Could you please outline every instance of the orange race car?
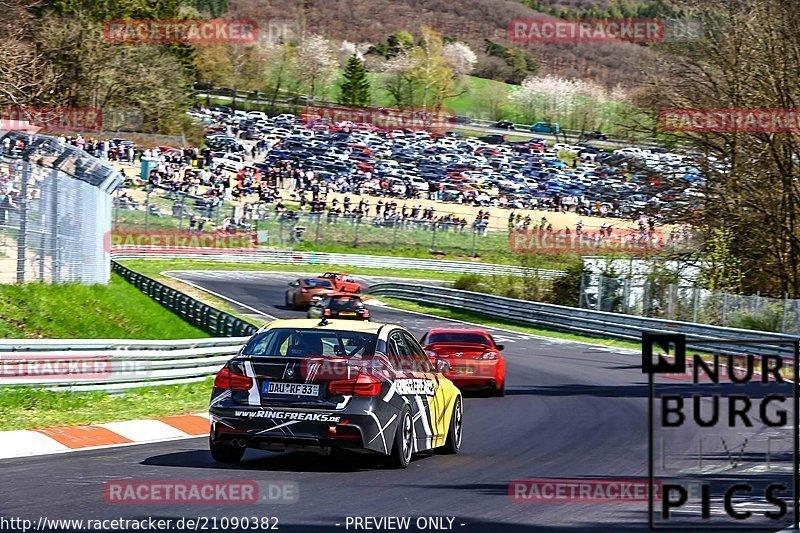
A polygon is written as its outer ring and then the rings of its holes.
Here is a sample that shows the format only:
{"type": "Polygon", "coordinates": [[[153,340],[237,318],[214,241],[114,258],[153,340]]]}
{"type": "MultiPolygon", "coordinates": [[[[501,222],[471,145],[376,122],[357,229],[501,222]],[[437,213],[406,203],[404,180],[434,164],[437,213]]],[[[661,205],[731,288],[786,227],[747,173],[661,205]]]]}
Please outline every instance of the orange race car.
{"type": "Polygon", "coordinates": [[[362,285],[351,276],[347,274],[334,272],[326,272],[326,273],[318,277],[318,279],[328,280],[334,285],[337,291],[341,292],[358,293],[362,293],[362,285]]]}

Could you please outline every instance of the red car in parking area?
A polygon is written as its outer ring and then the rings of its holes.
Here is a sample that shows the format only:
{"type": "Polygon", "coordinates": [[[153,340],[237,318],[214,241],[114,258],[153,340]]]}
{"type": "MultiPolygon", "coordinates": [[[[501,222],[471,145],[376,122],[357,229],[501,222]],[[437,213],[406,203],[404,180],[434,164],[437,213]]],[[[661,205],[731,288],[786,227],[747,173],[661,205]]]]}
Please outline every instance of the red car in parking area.
{"type": "Polygon", "coordinates": [[[347,274],[334,272],[327,272],[317,278],[331,281],[338,292],[361,293],[362,291],[362,285],[351,276],[347,274]]]}
{"type": "Polygon", "coordinates": [[[496,343],[489,333],[478,329],[466,329],[432,328],[420,339],[420,343],[437,366],[443,369],[443,374],[461,389],[489,389],[497,396],[505,396],[505,361],[500,352],[505,346],[496,343]]]}

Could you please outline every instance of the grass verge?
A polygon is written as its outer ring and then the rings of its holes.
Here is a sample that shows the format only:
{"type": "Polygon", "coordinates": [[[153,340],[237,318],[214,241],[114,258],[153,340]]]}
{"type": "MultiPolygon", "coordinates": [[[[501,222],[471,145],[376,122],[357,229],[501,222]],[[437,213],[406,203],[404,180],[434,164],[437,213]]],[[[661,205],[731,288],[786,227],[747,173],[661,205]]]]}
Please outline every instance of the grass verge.
{"type": "Polygon", "coordinates": [[[101,338],[172,339],[209,337],[206,333],[186,322],[144,294],[117,275],[113,275],[108,285],[85,285],[73,284],[55,285],[36,283],[0,286],[0,338],[101,338]]]}
{"type": "Polygon", "coordinates": [[[477,313],[425,305],[400,299],[380,296],[380,301],[398,309],[431,314],[439,317],[478,323],[488,327],[502,328],[523,333],[556,339],[594,344],[601,346],[627,349],[639,351],[641,347],[640,343],[626,341],[585,336],[558,331],[545,329],[522,325],[506,320],[492,318],[477,313]]]}
{"type": "Polygon", "coordinates": [[[356,275],[373,276],[381,276],[403,278],[454,281],[462,274],[455,272],[428,271],[412,269],[369,268],[332,265],[312,265],[306,264],[288,265],[265,263],[249,263],[179,260],[164,261],[154,260],[120,260],[119,263],[137,272],[162,282],[167,278],[160,274],[165,271],[181,270],[260,271],[290,272],[300,274],[319,274],[329,270],[339,270],[356,275]]]}
{"type": "Polygon", "coordinates": [[[151,418],[202,411],[207,408],[213,381],[209,378],[201,382],[136,388],[119,394],[109,394],[103,391],[89,392],[62,392],[28,388],[10,388],[0,389],[0,430],[4,431],[63,425],[78,425],[151,418]]]}

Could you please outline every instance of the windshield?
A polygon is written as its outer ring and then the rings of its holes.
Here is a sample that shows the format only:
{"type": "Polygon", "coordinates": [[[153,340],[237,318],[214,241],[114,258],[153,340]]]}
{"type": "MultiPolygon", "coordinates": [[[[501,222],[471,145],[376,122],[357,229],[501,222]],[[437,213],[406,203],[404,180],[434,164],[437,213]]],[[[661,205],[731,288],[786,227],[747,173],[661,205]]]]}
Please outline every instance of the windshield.
{"type": "Polygon", "coordinates": [[[476,344],[480,344],[490,346],[489,340],[484,335],[473,333],[451,332],[445,332],[441,333],[435,333],[428,336],[426,344],[443,343],[476,344]]]}
{"type": "Polygon", "coordinates": [[[242,355],[282,357],[308,357],[312,356],[335,357],[371,357],[374,353],[378,335],[367,333],[345,331],[291,328],[275,328],[260,333],[251,338],[242,351],[242,355]]]}

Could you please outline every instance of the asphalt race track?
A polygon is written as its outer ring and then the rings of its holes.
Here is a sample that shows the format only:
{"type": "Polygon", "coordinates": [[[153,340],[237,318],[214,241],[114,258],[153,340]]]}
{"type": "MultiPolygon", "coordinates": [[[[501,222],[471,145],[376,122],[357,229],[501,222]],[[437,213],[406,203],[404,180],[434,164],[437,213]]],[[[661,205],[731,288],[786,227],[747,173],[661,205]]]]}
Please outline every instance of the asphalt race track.
{"type": "MultiPolygon", "coordinates": [[[[508,496],[509,481],[530,478],[628,479],[647,480],[647,381],[640,368],[640,355],[579,344],[545,340],[517,333],[489,330],[506,346],[507,394],[505,398],[466,396],[463,447],[457,456],[425,455],[416,457],[407,470],[385,470],[377,460],[355,454],[334,458],[296,452],[279,454],[249,450],[240,466],[221,466],[212,461],[204,438],[1,461],[3,484],[0,515],[28,518],[80,518],[226,516],[277,516],[281,531],[344,531],[347,516],[399,516],[422,517],[454,517],[453,531],[564,532],[647,530],[647,502],[516,503],[508,496]],[[277,481],[295,481],[300,489],[298,503],[283,505],[109,505],[103,498],[103,483],[120,479],[157,481],[199,479],[277,481]]],[[[279,318],[306,316],[283,307],[285,286],[293,277],[286,273],[175,273],[179,277],[279,318]]],[[[419,338],[428,328],[453,322],[372,305],[373,320],[402,324],[419,338]]]]}

